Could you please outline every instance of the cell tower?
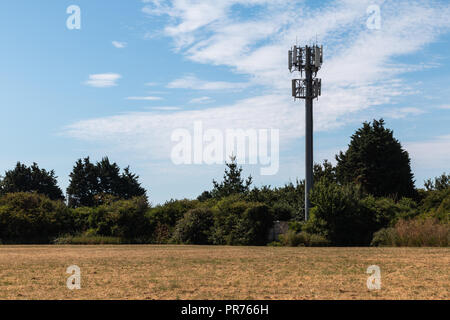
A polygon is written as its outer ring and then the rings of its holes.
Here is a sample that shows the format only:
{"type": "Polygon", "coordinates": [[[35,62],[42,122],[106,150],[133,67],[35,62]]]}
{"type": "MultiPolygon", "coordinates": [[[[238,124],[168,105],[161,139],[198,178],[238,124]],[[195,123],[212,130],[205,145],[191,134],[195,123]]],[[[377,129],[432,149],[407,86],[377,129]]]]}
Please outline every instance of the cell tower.
{"type": "Polygon", "coordinates": [[[321,94],[321,79],[317,78],[317,74],[323,62],[323,46],[314,45],[302,47],[294,46],[288,53],[288,66],[291,73],[296,71],[300,72],[300,79],[292,79],[292,96],[296,99],[305,99],[305,119],[306,123],[305,130],[305,218],[307,222],[309,215],[310,205],[309,194],[313,186],[313,99],[318,98],[321,94]],[[303,78],[303,72],[305,72],[305,78],[303,78]]]}

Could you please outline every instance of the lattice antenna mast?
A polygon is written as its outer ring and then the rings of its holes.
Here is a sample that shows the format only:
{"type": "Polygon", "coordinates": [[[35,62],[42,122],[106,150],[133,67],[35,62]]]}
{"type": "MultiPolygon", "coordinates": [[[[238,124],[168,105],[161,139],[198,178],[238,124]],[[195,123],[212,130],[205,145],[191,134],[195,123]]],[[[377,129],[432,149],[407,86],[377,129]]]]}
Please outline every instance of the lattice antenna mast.
{"type": "Polygon", "coordinates": [[[309,195],[314,183],[313,178],[313,99],[318,98],[321,94],[321,79],[317,78],[317,74],[323,63],[323,46],[314,45],[310,46],[299,47],[296,45],[288,51],[288,66],[291,73],[296,71],[300,73],[300,79],[292,79],[292,95],[295,99],[305,99],[305,119],[306,123],[305,130],[305,220],[307,221],[309,217],[310,205],[309,195]],[[305,77],[303,79],[303,73],[305,73],[305,77]]]}

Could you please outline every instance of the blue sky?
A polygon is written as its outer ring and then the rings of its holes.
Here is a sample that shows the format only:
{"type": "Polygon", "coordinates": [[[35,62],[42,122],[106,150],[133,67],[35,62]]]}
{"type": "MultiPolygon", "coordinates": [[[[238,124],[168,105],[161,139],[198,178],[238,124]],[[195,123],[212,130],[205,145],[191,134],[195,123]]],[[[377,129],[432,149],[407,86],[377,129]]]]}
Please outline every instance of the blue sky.
{"type": "Polygon", "coordinates": [[[194,121],[202,121],[205,127],[223,130],[230,128],[278,129],[280,134],[280,168],[275,176],[260,176],[259,165],[244,165],[245,173],[252,174],[256,185],[280,185],[304,176],[304,111],[302,102],[294,102],[290,96],[290,80],[293,76],[287,70],[287,49],[295,43],[304,44],[316,39],[324,45],[324,64],[319,74],[323,85],[322,96],[315,104],[315,161],[334,158],[335,153],[346,148],[350,136],[363,122],[382,117],[410,154],[417,187],[422,186],[424,179],[449,171],[450,151],[450,6],[448,1],[285,1],[277,0],[155,1],[102,1],[98,0],[46,1],[1,1],[0,8],[0,34],[3,45],[0,54],[0,88],[1,142],[0,173],[12,168],[18,160],[29,165],[35,161],[42,167],[55,170],[61,187],[67,188],[69,174],[76,159],[87,156],[97,160],[106,155],[123,167],[128,165],[140,175],[142,184],[149,190],[149,199],[156,204],[172,198],[194,197],[210,187],[212,179],[221,179],[224,165],[174,165],[169,155],[174,144],[169,137],[177,127],[192,130],[194,121]],[[77,4],[81,10],[81,30],[68,30],[66,8],[77,4]],[[381,29],[375,30],[367,28],[367,7],[374,4],[380,7],[381,29]]]}

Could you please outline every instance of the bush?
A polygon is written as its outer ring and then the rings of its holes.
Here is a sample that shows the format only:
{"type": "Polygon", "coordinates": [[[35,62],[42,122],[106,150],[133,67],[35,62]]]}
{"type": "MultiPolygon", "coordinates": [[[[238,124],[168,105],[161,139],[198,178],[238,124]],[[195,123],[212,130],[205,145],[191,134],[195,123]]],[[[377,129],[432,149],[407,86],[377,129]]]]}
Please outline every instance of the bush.
{"type": "Polygon", "coordinates": [[[449,245],[450,229],[450,224],[442,224],[434,219],[415,219],[413,220],[401,220],[392,228],[383,229],[375,233],[371,245],[378,246],[411,246],[415,247],[430,246],[436,246],[445,247],[449,245]]]}
{"type": "Polygon", "coordinates": [[[153,208],[149,209],[146,215],[149,223],[149,232],[154,235],[152,237],[152,242],[159,243],[167,243],[172,236],[176,225],[179,220],[182,219],[186,212],[199,206],[200,202],[197,200],[192,200],[184,199],[182,200],[171,200],[162,205],[159,205],[153,208]]]}
{"type": "Polygon", "coordinates": [[[450,223],[450,194],[445,198],[444,198],[440,205],[437,209],[434,214],[435,218],[444,223],[450,223]]]}
{"type": "Polygon", "coordinates": [[[369,245],[373,237],[374,232],[383,228],[394,226],[400,219],[410,219],[420,215],[419,207],[414,200],[407,198],[403,198],[396,202],[393,198],[376,198],[370,195],[366,195],[362,194],[360,188],[354,185],[348,185],[342,186],[335,183],[321,179],[315,186],[311,194],[311,201],[313,205],[310,218],[303,228],[304,231],[313,234],[318,234],[327,238],[335,245],[369,245]]]}
{"type": "Polygon", "coordinates": [[[211,230],[214,224],[214,217],[213,213],[210,209],[202,208],[195,208],[197,209],[192,209],[187,212],[182,219],[179,220],[175,228],[173,238],[174,242],[178,243],[193,244],[209,244],[210,240],[211,230]]]}
{"type": "Polygon", "coordinates": [[[267,243],[269,230],[273,224],[273,218],[269,211],[269,208],[265,204],[255,203],[250,203],[248,208],[244,212],[234,230],[235,236],[237,240],[236,244],[245,245],[266,245],[267,243]]]}
{"type": "Polygon", "coordinates": [[[264,186],[260,188],[253,188],[245,198],[246,201],[263,203],[272,208],[275,220],[285,220],[289,215],[296,220],[300,221],[304,220],[304,182],[297,180],[295,184],[291,183],[279,188],[271,188],[268,186],[264,186]],[[289,214],[285,213],[289,212],[289,214]]]}
{"type": "Polygon", "coordinates": [[[422,213],[421,216],[424,218],[434,218],[445,223],[450,223],[450,188],[439,190],[433,190],[426,192],[425,196],[421,203],[420,209],[422,213]]]}
{"type": "Polygon", "coordinates": [[[391,227],[389,228],[384,228],[374,233],[371,243],[372,246],[394,246],[397,242],[397,236],[395,228],[391,227]]]}
{"type": "Polygon", "coordinates": [[[272,208],[273,219],[275,220],[282,221],[288,221],[295,217],[295,210],[292,206],[285,202],[280,201],[276,203],[275,203],[272,208]]]}
{"type": "Polygon", "coordinates": [[[320,235],[314,234],[310,234],[308,239],[308,236],[307,239],[307,246],[316,247],[328,246],[331,245],[331,242],[324,237],[320,235]]]}
{"type": "Polygon", "coordinates": [[[53,243],[59,245],[115,245],[122,244],[123,242],[122,238],[116,237],[94,236],[88,236],[84,235],[74,236],[69,235],[65,236],[59,237],[54,240],[53,243]]]}
{"type": "Polygon", "coordinates": [[[392,198],[376,198],[372,196],[368,196],[361,200],[361,206],[365,207],[368,212],[371,212],[371,214],[374,219],[374,228],[379,229],[384,227],[393,226],[401,219],[410,219],[415,217],[421,212],[419,212],[417,203],[413,200],[409,198],[403,198],[397,202],[392,198]]]}
{"type": "Polygon", "coordinates": [[[288,232],[280,236],[280,243],[285,246],[295,247],[300,246],[318,247],[319,246],[328,246],[330,243],[326,238],[320,235],[303,232],[298,233],[293,230],[289,230],[288,232]]]}
{"type": "Polygon", "coordinates": [[[168,225],[157,222],[156,226],[153,231],[151,242],[157,244],[163,244],[168,243],[171,237],[170,227],[168,225]]]}
{"type": "Polygon", "coordinates": [[[0,198],[0,232],[1,238],[4,243],[48,243],[53,238],[59,235],[71,232],[74,224],[70,211],[62,201],[54,201],[43,195],[32,193],[21,192],[19,193],[10,193],[0,198]]]}
{"type": "Polygon", "coordinates": [[[304,231],[313,234],[317,234],[326,238],[336,245],[369,245],[373,232],[379,229],[374,213],[362,204],[362,196],[359,188],[353,185],[341,186],[336,183],[321,179],[315,186],[310,196],[313,207],[311,211],[311,216],[304,227],[304,231]]]}
{"type": "Polygon", "coordinates": [[[241,196],[235,195],[221,199],[214,208],[214,226],[211,238],[213,244],[224,245],[266,245],[268,232],[273,222],[273,218],[267,205],[256,202],[249,202],[242,200],[241,196]]]}
{"type": "Polygon", "coordinates": [[[214,218],[214,225],[211,237],[213,244],[220,245],[232,245],[238,243],[236,235],[235,228],[238,223],[241,216],[248,207],[249,203],[243,200],[241,196],[235,195],[221,199],[213,208],[215,213],[214,218]]]}
{"type": "Polygon", "coordinates": [[[71,209],[71,212],[74,223],[74,234],[80,234],[85,232],[89,229],[91,229],[92,233],[94,229],[90,228],[90,216],[95,208],[85,207],[80,207],[75,209],[71,209]]]}
{"type": "Polygon", "coordinates": [[[283,246],[296,247],[302,244],[305,245],[306,241],[304,234],[300,233],[297,233],[293,230],[288,230],[288,232],[279,236],[280,242],[283,246]]]}
{"type": "Polygon", "coordinates": [[[305,222],[303,221],[297,221],[293,220],[295,221],[290,221],[288,224],[289,230],[292,230],[296,232],[297,233],[301,232],[305,224],[305,222]]]}
{"type": "Polygon", "coordinates": [[[121,200],[117,201],[91,209],[88,218],[88,224],[90,228],[94,229],[96,235],[104,236],[117,237],[127,239],[133,239],[150,237],[149,230],[149,224],[146,215],[148,208],[148,204],[145,197],[136,197],[130,200],[121,200]]]}

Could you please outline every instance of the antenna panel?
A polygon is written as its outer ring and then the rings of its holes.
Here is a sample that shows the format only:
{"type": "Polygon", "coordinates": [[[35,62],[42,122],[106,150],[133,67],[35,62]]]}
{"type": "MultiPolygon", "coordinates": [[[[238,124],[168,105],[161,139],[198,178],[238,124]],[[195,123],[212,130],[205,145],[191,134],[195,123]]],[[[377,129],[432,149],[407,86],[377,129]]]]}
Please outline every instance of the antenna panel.
{"type": "Polygon", "coordinates": [[[293,57],[292,64],[295,66],[297,66],[298,61],[297,58],[298,58],[297,51],[298,51],[296,46],[294,46],[293,49],[293,57]]]}
{"type": "Polygon", "coordinates": [[[288,53],[288,63],[289,71],[292,71],[292,50],[289,50],[288,53]]]}
{"type": "Polygon", "coordinates": [[[314,52],[315,60],[314,64],[317,68],[320,67],[321,63],[320,64],[321,58],[321,51],[319,47],[317,46],[316,45],[314,52]]]}
{"type": "Polygon", "coordinates": [[[323,45],[321,45],[320,50],[320,63],[323,64],[323,45]]]}

